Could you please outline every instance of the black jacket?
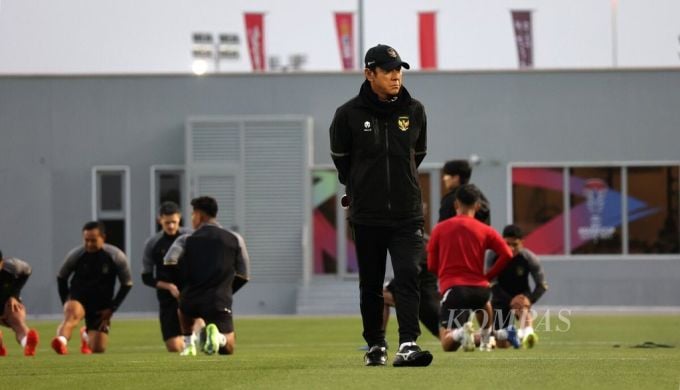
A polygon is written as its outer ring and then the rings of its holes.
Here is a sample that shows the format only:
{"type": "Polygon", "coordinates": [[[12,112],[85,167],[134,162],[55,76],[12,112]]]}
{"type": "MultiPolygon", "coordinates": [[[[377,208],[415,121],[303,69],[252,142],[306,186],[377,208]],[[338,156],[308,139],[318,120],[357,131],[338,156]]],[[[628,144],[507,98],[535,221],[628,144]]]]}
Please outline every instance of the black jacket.
{"type": "Polygon", "coordinates": [[[345,185],[350,201],[350,221],[359,224],[387,226],[410,220],[423,220],[422,202],[417,170],[426,153],[426,117],[423,106],[420,102],[412,98],[406,89],[402,87],[396,100],[381,103],[371,89],[369,83],[365,80],[358,95],[337,109],[330,130],[331,154],[339,175],[340,182],[345,185]]]}
{"type": "MultiPolygon", "coordinates": [[[[454,206],[456,194],[458,187],[445,194],[442,198],[441,197],[438,222],[441,222],[456,215],[456,211],[454,206]]],[[[483,193],[481,193],[480,208],[475,214],[475,218],[481,222],[490,225],[490,206],[488,200],[483,193]]]]}

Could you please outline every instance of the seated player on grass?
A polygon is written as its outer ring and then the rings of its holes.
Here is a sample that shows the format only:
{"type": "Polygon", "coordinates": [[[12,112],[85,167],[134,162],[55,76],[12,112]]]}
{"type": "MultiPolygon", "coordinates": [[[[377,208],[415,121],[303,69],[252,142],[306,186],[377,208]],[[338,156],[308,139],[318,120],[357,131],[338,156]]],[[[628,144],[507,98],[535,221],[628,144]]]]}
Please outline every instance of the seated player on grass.
{"type": "Polygon", "coordinates": [[[548,288],[544,273],[543,268],[537,256],[523,245],[523,235],[521,229],[515,225],[507,225],[503,231],[503,238],[511,249],[514,257],[507,267],[499,274],[497,280],[492,286],[492,304],[494,309],[497,347],[506,348],[510,345],[518,349],[520,345],[531,349],[539,339],[532,326],[531,306],[538,301],[548,288]],[[534,287],[532,291],[529,283],[529,275],[533,279],[534,287]],[[519,323],[519,331],[513,324],[513,319],[517,319],[519,323]]]}
{"type": "Polygon", "coordinates": [[[180,236],[170,248],[164,258],[164,265],[176,265],[179,271],[180,281],[183,287],[179,297],[179,316],[185,347],[180,354],[184,356],[195,356],[197,339],[192,332],[196,318],[202,318],[207,325],[205,329],[205,340],[201,349],[207,354],[234,354],[235,338],[232,314],[233,294],[248,281],[247,271],[248,255],[245,242],[241,236],[221,227],[216,220],[218,205],[214,198],[203,196],[192,200],[192,224],[195,230],[193,233],[180,236]]]}
{"type": "MultiPolygon", "coordinates": [[[[20,298],[20,292],[31,274],[31,267],[24,261],[12,257],[4,258],[0,250],[0,324],[10,328],[14,331],[17,342],[23,347],[25,356],[34,356],[39,339],[39,336],[36,330],[28,328],[25,320],[26,316],[26,310],[20,298]]],[[[7,350],[4,344],[2,332],[0,330],[0,356],[7,356],[7,350]]]]}
{"type": "Polygon", "coordinates": [[[440,291],[443,297],[440,312],[440,341],[444,351],[455,351],[462,345],[464,351],[474,351],[475,347],[472,323],[468,321],[471,311],[478,311],[486,313],[481,324],[481,341],[480,350],[491,351],[492,316],[485,309],[490,298],[489,280],[495,278],[512,258],[511,250],[496,231],[491,227],[475,219],[475,213],[480,207],[480,190],[472,184],[465,184],[457,190],[455,204],[457,215],[436,225],[432,233],[428,248],[428,269],[438,276],[440,291]],[[487,249],[493,250],[501,256],[493,267],[485,274],[484,269],[484,256],[487,249]]]}

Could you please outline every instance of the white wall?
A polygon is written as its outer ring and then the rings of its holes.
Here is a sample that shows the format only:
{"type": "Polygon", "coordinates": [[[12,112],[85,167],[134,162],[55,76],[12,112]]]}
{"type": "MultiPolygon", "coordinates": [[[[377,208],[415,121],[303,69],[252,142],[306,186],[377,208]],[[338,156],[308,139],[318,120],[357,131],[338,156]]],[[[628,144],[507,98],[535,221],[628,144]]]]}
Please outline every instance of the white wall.
{"type": "MultiPolygon", "coordinates": [[[[191,1],[133,0],[0,0],[0,74],[145,73],[188,73],[191,66],[191,33],[201,31],[236,33],[241,36],[241,60],[220,63],[222,71],[241,72],[251,70],[244,34],[243,12],[265,12],[265,43],[268,56],[277,55],[285,62],[290,54],[303,53],[307,55],[306,71],[339,71],[341,66],[333,16],[334,11],[356,11],[358,0],[197,0],[191,1]]],[[[680,2],[676,0],[419,0],[364,0],[364,48],[380,43],[392,44],[414,68],[418,68],[417,11],[438,11],[439,68],[445,70],[476,69],[516,69],[517,60],[510,14],[511,9],[533,9],[535,51],[534,58],[535,68],[595,68],[610,67],[615,63],[620,67],[680,67],[680,2]],[[616,40],[611,39],[616,19],[616,40]],[[617,5],[616,18],[612,12],[612,5],[617,5]],[[614,47],[618,55],[613,58],[614,47]]]]}

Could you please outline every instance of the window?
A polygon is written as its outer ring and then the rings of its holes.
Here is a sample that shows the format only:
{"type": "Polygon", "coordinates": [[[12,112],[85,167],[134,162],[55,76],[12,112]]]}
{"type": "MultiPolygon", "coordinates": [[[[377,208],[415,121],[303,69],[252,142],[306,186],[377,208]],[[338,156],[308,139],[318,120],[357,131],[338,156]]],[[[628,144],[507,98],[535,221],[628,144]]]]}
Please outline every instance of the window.
{"type": "Polygon", "coordinates": [[[130,246],[130,229],[129,225],[130,215],[129,168],[118,166],[99,166],[92,169],[93,194],[92,211],[92,219],[101,221],[106,227],[106,242],[119,248],[125,252],[130,246]]]}
{"type": "Polygon", "coordinates": [[[520,168],[512,168],[512,209],[513,221],[521,228],[525,235],[524,244],[538,254],[564,254],[564,219],[563,215],[564,209],[564,177],[562,168],[520,168]]]}
{"type": "Polygon", "coordinates": [[[661,165],[657,164],[631,163],[614,165],[590,164],[546,166],[525,166],[515,165],[510,167],[511,201],[509,220],[520,226],[525,233],[525,245],[537,253],[545,255],[651,255],[680,254],[679,204],[680,200],[678,164],[661,165]]]}
{"type": "Polygon", "coordinates": [[[569,169],[570,191],[569,203],[570,211],[569,215],[571,229],[570,233],[571,254],[622,254],[621,222],[622,218],[621,167],[579,167],[569,169]]]}
{"type": "MultiPolygon", "coordinates": [[[[151,167],[151,227],[151,234],[160,231],[161,227],[157,222],[157,216],[160,206],[163,202],[170,201],[174,202],[181,207],[185,216],[186,214],[184,209],[186,200],[183,195],[185,190],[184,169],[182,166],[173,166],[159,165],[151,167]]],[[[179,225],[185,226],[184,217],[179,225]]]]}
{"type": "MultiPolygon", "coordinates": [[[[320,167],[312,170],[312,191],[313,209],[312,213],[313,257],[312,273],[316,275],[329,274],[341,276],[356,275],[358,271],[358,264],[352,231],[347,222],[348,210],[343,209],[340,204],[340,200],[344,193],[344,187],[338,182],[337,171],[333,168],[320,167]]],[[[421,187],[425,221],[425,231],[429,232],[436,221],[438,206],[434,207],[434,212],[430,204],[438,204],[439,200],[431,195],[439,193],[440,164],[435,167],[421,167],[418,179],[421,187]]]]}
{"type": "Polygon", "coordinates": [[[628,167],[628,214],[629,254],[680,254],[678,221],[679,213],[678,203],[679,199],[679,167],[657,167],[628,167]]]}

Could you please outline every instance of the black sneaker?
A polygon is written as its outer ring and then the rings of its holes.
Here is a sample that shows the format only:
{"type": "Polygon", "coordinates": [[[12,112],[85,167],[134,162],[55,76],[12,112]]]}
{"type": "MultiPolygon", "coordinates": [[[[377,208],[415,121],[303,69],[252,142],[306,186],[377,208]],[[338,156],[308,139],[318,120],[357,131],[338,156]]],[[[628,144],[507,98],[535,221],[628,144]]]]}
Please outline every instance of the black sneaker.
{"type": "Polygon", "coordinates": [[[433,358],[432,354],[428,351],[423,351],[414,343],[409,343],[400,348],[396,354],[393,362],[393,366],[398,367],[421,367],[428,366],[432,362],[433,358]]]}
{"type": "Polygon", "coordinates": [[[383,366],[386,364],[387,354],[385,347],[376,345],[376,346],[371,347],[364,357],[365,365],[368,366],[383,366]]]}

